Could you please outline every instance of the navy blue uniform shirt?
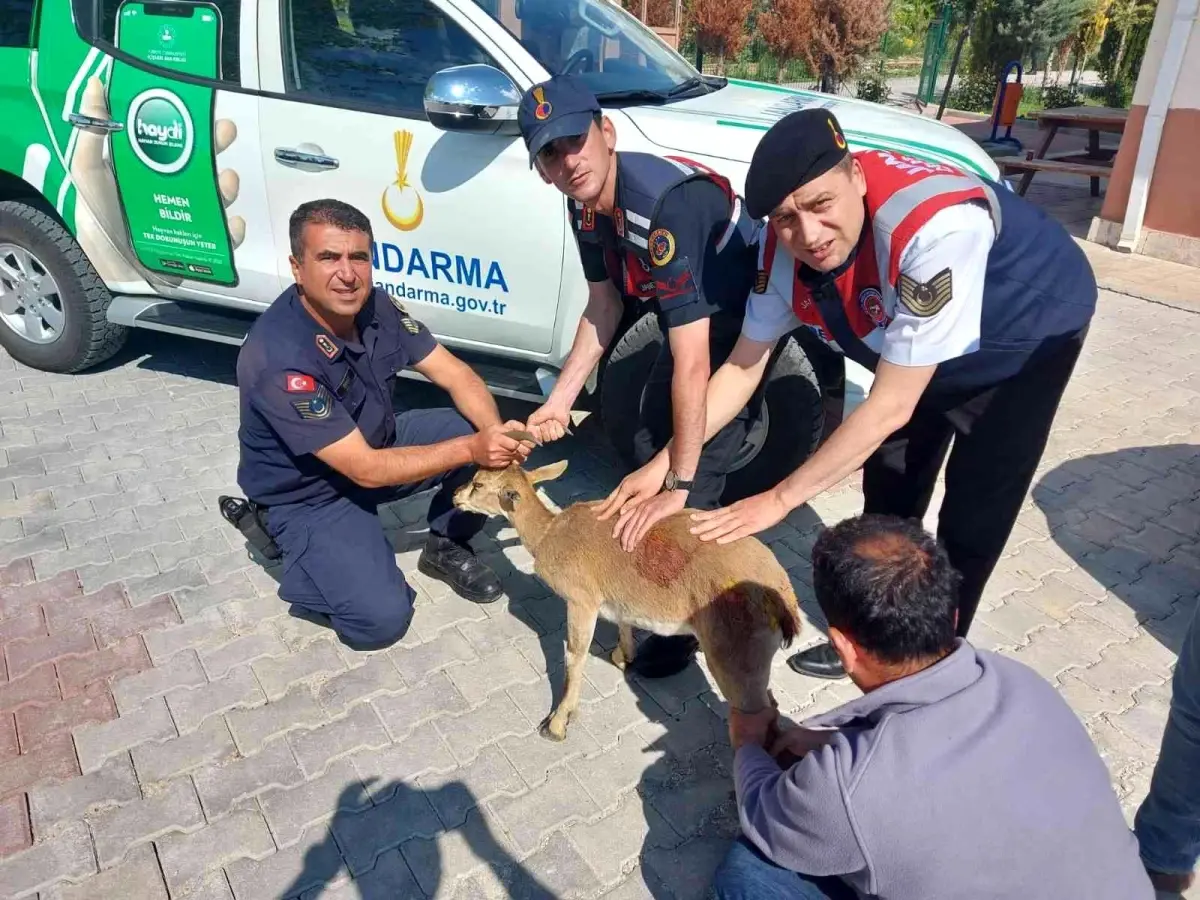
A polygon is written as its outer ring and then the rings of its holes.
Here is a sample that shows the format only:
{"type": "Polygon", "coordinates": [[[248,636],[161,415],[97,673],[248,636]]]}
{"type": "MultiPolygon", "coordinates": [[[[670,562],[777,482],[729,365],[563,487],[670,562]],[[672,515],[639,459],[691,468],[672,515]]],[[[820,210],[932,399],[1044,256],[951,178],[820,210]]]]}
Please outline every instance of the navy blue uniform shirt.
{"type": "Polygon", "coordinates": [[[707,317],[723,317],[740,325],[756,271],[757,224],[747,216],[738,197],[723,178],[707,174],[687,164],[648,154],[618,151],[614,215],[598,215],[575,201],[568,202],[585,278],[592,283],[611,279],[624,297],[652,302],[663,332],[707,317]]]}
{"type": "Polygon", "coordinates": [[[237,375],[240,397],[239,458],[238,483],[249,499],[266,506],[305,501],[323,501],[339,495],[360,493],[365,491],[315,457],[314,452],[341,439],[357,427],[373,448],[391,447],[396,437],[392,392],[397,372],[422,360],[438,346],[430,332],[379,289],[375,289],[356,319],[361,343],[344,341],[326,330],[307,312],[294,286],[283,293],[255,322],[238,356],[237,375]]]}

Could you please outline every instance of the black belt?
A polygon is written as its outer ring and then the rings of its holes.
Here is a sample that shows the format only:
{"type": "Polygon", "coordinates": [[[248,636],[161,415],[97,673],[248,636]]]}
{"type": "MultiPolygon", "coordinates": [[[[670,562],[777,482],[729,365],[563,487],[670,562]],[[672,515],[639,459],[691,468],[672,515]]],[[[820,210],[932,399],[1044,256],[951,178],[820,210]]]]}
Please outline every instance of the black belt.
{"type": "Polygon", "coordinates": [[[219,496],[218,501],[221,516],[237,529],[251,546],[269,560],[277,560],[282,556],[282,552],[269,534],[266,527],[266,513],[268,508],[243,498],[227,496],[219,496]]]}

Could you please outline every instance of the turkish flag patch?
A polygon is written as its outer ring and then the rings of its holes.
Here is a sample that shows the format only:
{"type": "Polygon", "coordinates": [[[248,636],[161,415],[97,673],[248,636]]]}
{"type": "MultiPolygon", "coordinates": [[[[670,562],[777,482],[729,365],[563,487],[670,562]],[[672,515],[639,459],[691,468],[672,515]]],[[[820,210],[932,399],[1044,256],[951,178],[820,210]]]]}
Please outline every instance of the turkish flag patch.
{"type": "Polygon", "coordinates": [[[310,393],[316,391],[316,386],[315,379],[308,375],[293,373],[288,373],[286,377],[286,388],[287,392],[293,392],[310,393]]]}

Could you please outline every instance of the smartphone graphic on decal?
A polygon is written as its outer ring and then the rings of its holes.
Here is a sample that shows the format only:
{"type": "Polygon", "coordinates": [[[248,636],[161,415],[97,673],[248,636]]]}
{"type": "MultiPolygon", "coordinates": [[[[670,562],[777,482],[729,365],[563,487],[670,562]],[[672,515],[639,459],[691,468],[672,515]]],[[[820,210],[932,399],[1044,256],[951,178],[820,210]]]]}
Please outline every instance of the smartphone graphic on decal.
{"type": "Polygon", "coordinates": [[[143,2],[139,0],[126,0],[118,9],[115,42],[117,48],[138,59],[156,66],[199,77],[220,80],[220,50],[222,39],[222,20],[219,10],[212,3],[192,2],[143,2]]]}

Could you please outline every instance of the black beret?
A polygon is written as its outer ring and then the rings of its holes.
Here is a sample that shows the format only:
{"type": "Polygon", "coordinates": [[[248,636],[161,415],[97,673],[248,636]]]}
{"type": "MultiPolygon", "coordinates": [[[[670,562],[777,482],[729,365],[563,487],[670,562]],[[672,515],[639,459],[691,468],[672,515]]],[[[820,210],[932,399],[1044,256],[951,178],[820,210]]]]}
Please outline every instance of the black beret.
{"type": "Polygon", "coordinates": [[[764,135],[754,152],[746,179],[744,195],[748,214],[757,219],[767,216],[791,193],[804,184],[827,172],[844,159],[849,152],[842,130],[833,114],[822,108],[810,108],[794,112],[777,121],[764,135]]]}

